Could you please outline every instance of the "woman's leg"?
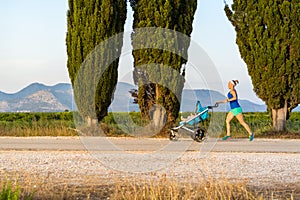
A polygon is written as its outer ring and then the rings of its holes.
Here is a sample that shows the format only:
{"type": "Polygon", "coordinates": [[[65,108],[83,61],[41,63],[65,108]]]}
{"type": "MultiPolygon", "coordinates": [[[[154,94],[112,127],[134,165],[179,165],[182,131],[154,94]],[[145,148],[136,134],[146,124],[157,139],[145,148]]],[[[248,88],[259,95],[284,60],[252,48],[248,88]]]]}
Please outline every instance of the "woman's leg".
{"type": "Polygon", "coordinates": [[[250,136],[252,133],[252,132],[248,124],[244,121],[243,114],[238,114],[236,117],[240,123],[247,131],[250,136]]]}
{"type": "Polygon", "coordinates": [[[227,132],[227,136],[230,136],[231,132],[230,134],[230,122],[234,117],[233,113],[231,112],[230,111],[227,115],[226,120],[226,126],[227,132]]]}

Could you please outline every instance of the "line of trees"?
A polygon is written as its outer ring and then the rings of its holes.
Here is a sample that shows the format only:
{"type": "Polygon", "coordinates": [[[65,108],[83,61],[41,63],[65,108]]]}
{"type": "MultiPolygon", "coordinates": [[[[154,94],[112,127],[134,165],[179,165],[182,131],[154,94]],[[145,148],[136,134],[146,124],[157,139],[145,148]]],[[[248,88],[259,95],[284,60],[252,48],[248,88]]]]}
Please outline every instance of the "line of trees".
{"type": "MultiPolygon", "coordinates": [[[[225,6],[226,15],[235,28],[237,34],[236,41],[241,55],[248,67],[248,71],[253,83],[256,94],[266,103],[272,114],[274,129],[278,131],[285,130],[285,124],[290,112],[300,103],[300,72],[299,68],[300,42],[300,0],[258,0],[245,1],[235,0],[232,7],[225,6]]],[[[134,81],[139,87],[136,96],[143,118],[147,120],[154,120],[154,125],[163,125],[165,129],[172,125],[179,113],[181,95],[184,84],[185,68],[190,40],[183,40],[179,33],[190,36],[193,29],[192,25],[197,5],[197,0],[129,0],[134,13],[134,17],[132,38],[134,63],[134,81]],[[158,44],[159,48],[154,48],[153,44],[158,44]],[[161,35],[157,37],[151,37],[150,35],[161,35]],[[157,29],[142,29],[154,27],[157,29]],[[141,48],[147,46],[151,48],[141,48]],[[169,32],[164,30],[173,30],[169,32]]],[[[67,64],[69,74],[75,93],[75,99],[80,113],[90,123],[99,121],[107,115],[107,110],[112,100],[117,81],[118,66],[122,45],[122,35],[117,39],[106,42],[110,37],[123,32],[127,13],[126,6],[127,0],[68,0],[69,4],[68,16],[68,30],[66,39],[68,59],[67,64]]]]}

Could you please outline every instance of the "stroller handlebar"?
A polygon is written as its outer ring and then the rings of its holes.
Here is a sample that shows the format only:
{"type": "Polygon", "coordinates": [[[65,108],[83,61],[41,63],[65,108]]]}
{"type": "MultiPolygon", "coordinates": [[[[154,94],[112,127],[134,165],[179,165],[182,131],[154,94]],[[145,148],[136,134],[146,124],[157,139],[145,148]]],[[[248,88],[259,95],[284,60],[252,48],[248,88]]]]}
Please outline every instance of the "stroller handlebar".
{"type": "Polygon", "coordinates": [[[217,108],[219,105],[217,102],[215,105],[211,106],[207,106],[209,110],[210,109],[217,108]]]}

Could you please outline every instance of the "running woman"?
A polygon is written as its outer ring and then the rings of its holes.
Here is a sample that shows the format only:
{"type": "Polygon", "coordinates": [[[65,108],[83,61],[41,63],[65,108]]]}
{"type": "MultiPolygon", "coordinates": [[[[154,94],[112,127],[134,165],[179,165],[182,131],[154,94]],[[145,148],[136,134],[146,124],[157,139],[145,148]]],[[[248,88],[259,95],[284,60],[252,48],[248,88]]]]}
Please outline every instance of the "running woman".
{"type": "Polygon", "coordinates": [[[230,104],[230,109],[231,109],[227,115],[226,119],[226,123],[227,135],[221,139],[223,140],[227,140],[231,138],[230,127],[230,121],[235,117],[237,118],[241,125],[245,128],[249,135],[249,141],[253,141],[254,137],[254,133],[251,130],[249,126],[244,120],[243,116],[242,109],[238,102],[238,97],[235,87],[239,82],[238,80],[232,80],[228,82],[228,87],[230,90],[225,100],[216,102],[216,104],[225,103],[229,102],[230,104]]]}

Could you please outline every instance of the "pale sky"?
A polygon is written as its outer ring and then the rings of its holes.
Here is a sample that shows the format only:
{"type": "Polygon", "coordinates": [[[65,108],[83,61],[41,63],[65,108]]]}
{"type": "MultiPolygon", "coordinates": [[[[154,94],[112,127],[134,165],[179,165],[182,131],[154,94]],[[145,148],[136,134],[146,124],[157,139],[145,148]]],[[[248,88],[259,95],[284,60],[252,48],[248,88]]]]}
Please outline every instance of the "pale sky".
{"type": "MultiPolygon", "coordinates": [[[[67,59],[65,41],[67,26],[66,14],[68,7],[67,0],[11,0],[0,2],[0,68],[1,72],[0,77],[0,91],[8,93],[15,93],[33,82],[37,82],[49,85],[54,85],[58,83],[70,83],[66,63],[67,59]]],[[[257,103],[263,103],[255,95],[246,66],[240,56],[237,45],[235,43],[235,33],[234,29],[225,16],[223,0],[198,0],[198,7],[195,16],[192,37],[192,41],[201,47],[206,53],[216,68],[222,80],[222,83],[217,83],[224,87],[223,94],[226,90],[227,82],[232,79],[237,79],[241,82],[237,89],[240,99],[247,99],[257,103]]],[[[202,80],[195,71],[195,67],[188,64],[186,78],[188,81],[186,87],[201,89],[206,87],[202,80]]],[[[132,56],[129,54],[122,57],[119,69],[119,81],[127,81],[132,71],[127,69],[132,67],[132,56]]],[[[129,6],[127,21],[125,27],[126,32],[132,31],[132,11],[129,6]]],[[[203,75],[205,80],[205,72],[203,75]]]]}

